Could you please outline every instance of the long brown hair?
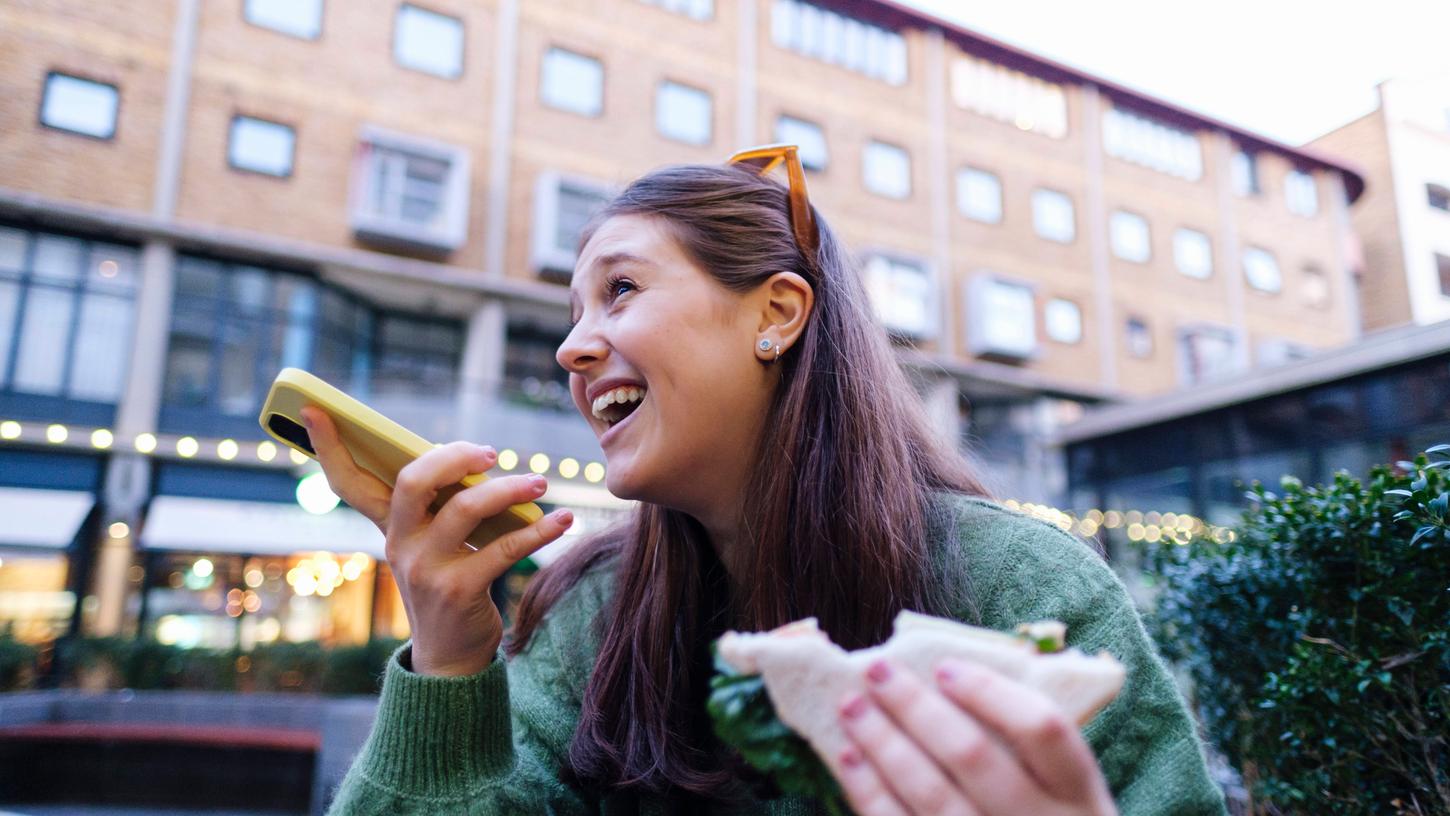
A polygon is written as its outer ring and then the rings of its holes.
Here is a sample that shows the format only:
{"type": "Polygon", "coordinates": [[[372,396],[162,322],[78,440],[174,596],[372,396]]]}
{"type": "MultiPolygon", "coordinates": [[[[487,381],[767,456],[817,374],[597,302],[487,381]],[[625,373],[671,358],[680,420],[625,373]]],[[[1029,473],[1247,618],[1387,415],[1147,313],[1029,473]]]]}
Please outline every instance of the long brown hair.
{"type": "Polygon", "coordinates": [[[896,362],[887,336],[870,309],[858,268],[819,213],[820,246],[815,258],[804,257],[791,233],[785,187],[739,166],[686,165],[663,168],[634,181],[591,221],[581,246],[605,220],[623,214],[657,216],[696,263],[730,291],[749,291],[781,269],[799,272],[814,287],[815,305],[800,340],[775,364],[783,367],[745,505],[741,584],[733,591],[701,526],[690,516],[666,507],[642,503],[631,522],[584,543],[533,579],[521,602],[508,647],[510,655],[522,651],[549,608],[587,571],[609,558],[615,563],[613,600],[602,621],[602,639],[568,757],[570,777],[600,791],[627,789],[716,797],[738,792],[706,715],[711,641],[726,629],[765,630],[812,615],[835,642],[850,650],[876,644],[888,637],[892,618],[905,608],[943,615],[960,612],[965,586],[929,552],[928,528],[933,490],[982,495],[986,492],[953,447],[930,432],[921,402],[896,362]]]}

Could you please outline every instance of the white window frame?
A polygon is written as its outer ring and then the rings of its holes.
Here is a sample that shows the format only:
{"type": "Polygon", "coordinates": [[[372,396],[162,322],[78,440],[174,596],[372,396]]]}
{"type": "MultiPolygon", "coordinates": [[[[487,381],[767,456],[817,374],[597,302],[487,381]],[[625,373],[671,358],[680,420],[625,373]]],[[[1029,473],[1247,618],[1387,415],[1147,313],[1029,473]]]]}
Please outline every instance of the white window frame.
{"type": "Polygon", "coordinates": [[[1223,380],[1241,370],[1239,344],[1242,340],[1230,327],[1214,324],[1199,323],[1179,327],[1176,336],[1176,346],[1179,380],[1181,386],[1191,386],[1223,380]],[[1228,339],[1228,352],[1225,361],[1219,369],[1197,376],[1191,373],[1189,343],[1187,342],[1190,337],[1207,333],[1218,334],[1228,339]]]}
{"type": "Polygon", "coordinates": [[[536,273],[564,278],[571,278],[577,259],[577,248],[559,247],[554,240],[558,230],[558,217],[561,188],[566,185],[596,193],[607,200],[616,192],[609,184],[592,179],[545,170],[537,177],[535,185],[533,229],[531,239],[530,264],[536,273]]]}
{"type": "Polygon", "coordinates": [[[322,30],[324,11],[324,0],[244,0],[243,17],[245,21],[253,25],[305,40],[315,40],[319,38],[322,30]],[[300,24],[285,15],[289,11],[299,10],[309,12],[312,19],[300,24]],[[304,8],[310,2],[311,9],[304,8]]]}
{"type": "Polygon", "coordinates": [[[866,259],[863,270],[868,296],[875,314],[890,334],[913,340],[923,340],[935,338],[939,331],[940,283],[933,266],[924,259],[890,251],[879,250],[863,253],[866,259]],[[892,293],[897,279],[902,276],[915,276],[918,289],[923,295],[920,305],[924,318],[920,325],[912,325],[898,319],[894,309],[895,303],[882,301],[882,292],[892,293]]]}
{"type": "Polygon", "coordinates": [[[468,151],[464,148],[424,137],[396,132],[372,125],[365,125],[361,131],[351,179],[350,214],[351,226],[359,238],[437,251],[452,251],[462,246],[466,238],[469,205],[470,159],[468,151]],[[373,211],[373,202],[376,195],[377,172],[373,169],[380,156],[371,146],[447,163],[449,169],[440,206],[442,214],[438,222],[430,226],[420,225],[389,214],[373,211]]]}
{"type": "Polygon", "coordinates": [[[1212,240],[1207,233],[1187,227],[1180,227],[1174,232],[1173,249],[1175,266],[1180,273],[1189,277],[1202,280],[1213,276],[1213,253],[1212,240]],[[1193,265],[1190,258],[1188,245],[1190,241],[1197,243],[1200,238],[1206,251],[1206,266],[1199,268],[1193,265]]]}
{"type": "Polygon", "coordinates": [[[395,12],[393,35],[393,56],[396,63],[405,68],[448,79],[457,79],[463,75],[465,61],[466,33],[463,19],[410,3],[401,3],[395,12]],[[431,56],[420,59],[405,52],[404,47],[404,37],[410,29],[408,19],[410,14],[425,25],[452,25],[456,34],[456,52],[450,66],[444,66],[435,61],[431,56]]]}
{"type": "Polygon", "coordinates": [[[549,46],[541,57],[539,79],[539,96],[541,104],[551,108],[590,118],[598,118],[603,115],[605,104],[605,67],[602,59],[559,46],[549,46]],[[557,54],[590,63],[597,67],[597,99],[592,106],[577,105],[566,98],[554,95],[549,82],[549,67],[552,55],[557,54]]]}
{"type": "MultiPolygon", "coordinates": [[[[1271,251],[1255,246],[1246,246],[1243,251],[1242,263],[1245,280],[1251,288],[1265,293],[1276,294],[1282,291],[1283,283],[1282,269],[1277,258],[1271,251]],[[1266,260],[1272,268],[1273,279],[1272,286],[1268,285],[1268,281],[1255,280],[1260,272],[1254,268],[1266,260]]],[[[1266,266],[1263,271],[1270,271],[1266,266]]]]}
{"type": "MultiPolygon", "coordinates": [[[[963,166],[957,171],[956,186],[957,211],[963,216],[977,222],[991,224],[1001,224],[1004,214],[1003,187],[1000,177],[990,171],[975,166],[963,166]],[[983,209],[976,208],[973,203],[985,203],[985,199],[981,199],[973,194],[974,184],[989,184],[993,189],[991,208],[983,209]]],[[[983,187],[977,185],[976,190],[979,194],[987,192],[983,187]]]]}
{"type": "Polygon", "coordinates": [[[1129,262],[1145,264],[1152,259],[1152,229],[1146,217],[1126,210],[1114,210],[1109,217],[1110,246],[1115,257],[1129,262]]]}
{"type": "Polygon", "coordinates": [[[825,63],[838,66],[894,86],[906,85],[909,72],[909,48],[902,34],[802,0],[772,0],[770,15],[771,41],[773,45],[825,63]]]}
{"type": "Polygon", "coordinates": [[[714,0],[641,0],[644,4],[661,8],[672,13],[681,15],[697,21],[707,21],[714,18],[714,0]]]}
{"type": "Polygon", "coordinates": [[[228,165],[236,170],[279,178],[287,178],[291,176],[295,167],[296,145],[296,130],[292,125],[241,114],[236,114],[231,120],[228,131],[228,145],[227,149],[228,165]],[[285,130],[287,139],[285,167],[271,168],[258,164],[248,164],[245,157],[238,154],[238,131],[249,127],[259,127],[264,131],[271,130],[275,134],[285,130]]]}
{"type": "Polygon", "coordinates": [[[966,291],[967,347],[970,354],[1006,358],[1022,361],[1033,360],[1042,353],[1036,330],[1036,288],[1033,283],[988,272],[976,274],[970,281],[966,291]],[[989,329],[991,325],[990,316],[1000,314],[1000,304],[990,301],[993,287],[1012,288],[1026,291],[1028,299],[1026,303],[1014,305],[1022,311],[1018,318],[1024,326],[1015,340],[991,336],[989,329]]]}
{"type": "Polygon", "coordinates": [[[1048,188],[1036,188],[1032,195],[1032,220],[1035,234],[1044,239],[1064,244],[1073,243],[1076,239],[1076,209],[1072,197],[1065,192],[1048,188]],[[1049,212],[1043,208],[1055,206],[1061,202],[1066,202],[1068,218],[1066,235],[1052,234],[1049,230],[1051,222],[1045,220],[1049,212]]]}
{"type": "Polygon", "coordinates": [[[714,123],[714,112],[713,97],[708,90],[672,80],[665,79],[660,81],[656,87],[655,102],[655,121],[657,133],[667,139],[685,144],[700,146],[707,146],[713,141],[714,123]],[[679,93],[683,95],[693,94],[703,97],[705,117],[702,132],[698,134],[690,134],[679,128],[672,129],[670,122],[679,121],[667,116],[667,102],[671,93],[679,93]]]}
{"type": "Polygon", "coordinates": [[[1044,306],[1043,319],[1045,334],[1053,341],[1067,345],[1075,345],[1081,343],[1084,337],[1082,308],[1075,300],[1062,297],[1055,297],[1047,300],[1044,306]],[[1072,331],[1064,333],[1058,330],[1062,324],[1055,325],[1054,314],[1061,315],[1071,315],[1072,331]]]}
{"type": "Polygon", "coordinates": [[[912,178],[911,155],[907,149],[899,145],[871,138],[863,148],[862,155],[862,178],[863,186],[868,192],[896,200],[906,200],[912,196],[912,178]],[[894,160],[898,154],[904,161],[904,173],[903,186],[883,186],[879,184],[881,178],[872,173],[872,155],[882,158],[890,157],[894,160]]]}
{"type": "Polygon", "coordinates": [[[1239,147],[1234,150],[1231,158],[1230,169],[1232,186],[1236,195],[1240,197],[1252,197],[1262,194],[1262,184],[1258,154],[1239,147]]]}
{"type": "Polygon", "coordinates": [[[1102,119],[1103,149],[1109,155],[1169,175],[1195,182],[1202,177],[1203,168],[1202,149],[1197,137],[1193,132],[1169,125],[1143,114],[1114,107],[1105,112],[1102,119]]]}
{"type": "Polygon", "coordinates": [[[1129,314],[1123,322],[1124,347],[1131,359],[1148,359],[1155,355],[1156,348],[1156,340],[1154,336],[1152,324],[1148,318],[1135,314],[1129,314]],[[1141,325],[1144,330],[1147,341],[1147,348],[1145,352],[1140,354],[1133,344],[1133,323],[1141,325]]]}
{"type": "Polygon", "coordinates": [[[1060,84],[1041,79],[974,56],[961,55],[953,59],[950,69],[950,94],[957,107],[1013,126],[1021,130],[1057,139],[1065,137],[1068,131],[1068,115],[1065,91],[1060,84]]]}
{"type": "Polygon", "coordinates": [[[119,119],[120,91],[117,85],[53,70],[46,77],[42,89],[39,119],[42,125],[57,130],[106,141],[114,139],[117,132],[119,119]],[[72,105],[101,105],[104,109],[100,111],[85,110],[82,116],[76,116],[72,105]]]}

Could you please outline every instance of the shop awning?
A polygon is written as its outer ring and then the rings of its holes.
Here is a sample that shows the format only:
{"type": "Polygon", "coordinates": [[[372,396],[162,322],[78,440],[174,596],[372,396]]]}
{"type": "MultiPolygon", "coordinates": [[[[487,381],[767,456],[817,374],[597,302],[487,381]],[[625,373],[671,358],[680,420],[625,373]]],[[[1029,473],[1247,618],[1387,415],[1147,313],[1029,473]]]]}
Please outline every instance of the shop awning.
{"type": "Polygon", "coordinates": [[[87,491],[71,491],[9,487],[0,487],[0,546],[64,548],[69,546],[96,501],[95,495],[87,491]]]}
{"type": "Polygon", "coordinates": [[[171,496],[159,496],[152,500],[140,538],[142,546],[149,549],[275,555],[283,555],[303,551],[362,552],[379,559],[384,558],[384,537],[376,526],[355,511],[341,506],[326,514],[315,515],[294,504],[171,496]]]}

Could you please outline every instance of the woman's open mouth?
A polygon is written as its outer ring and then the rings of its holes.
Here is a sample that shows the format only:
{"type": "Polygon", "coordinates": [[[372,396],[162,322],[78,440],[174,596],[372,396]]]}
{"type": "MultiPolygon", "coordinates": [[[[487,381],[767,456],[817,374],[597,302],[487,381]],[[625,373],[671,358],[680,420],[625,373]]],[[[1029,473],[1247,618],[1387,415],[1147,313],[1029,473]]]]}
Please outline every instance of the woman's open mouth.
{"type": "Polygon", "coordinates": [[[622,423],[638,409],[644,399],[647,389],[642,386],[618,386],[596,397],[591,406],[592,415],[606,425],[606,433],[622,423]]]}

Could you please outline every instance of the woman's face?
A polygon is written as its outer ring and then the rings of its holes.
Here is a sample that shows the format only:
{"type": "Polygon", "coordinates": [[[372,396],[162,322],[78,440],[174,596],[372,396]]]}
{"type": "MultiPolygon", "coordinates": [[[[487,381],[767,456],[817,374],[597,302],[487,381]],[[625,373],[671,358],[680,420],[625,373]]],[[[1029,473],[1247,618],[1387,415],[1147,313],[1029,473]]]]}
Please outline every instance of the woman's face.
{"type": "Polygon", "coordinates": [[[582,251],[571,283],[571,313],[575,326],[556,353],[559,363],[569,371],[573,400],[598,437],[607,462],[607,487],[617,496],[660,504],[695,514],[710,513],[720,502],[736,502],[758,449],[758,440],[771,395],[772,374],[755,354],[763,317],[752,296],[730,292],[688,258],[658,218],[622,214],[603,223],[582,251]]]}

